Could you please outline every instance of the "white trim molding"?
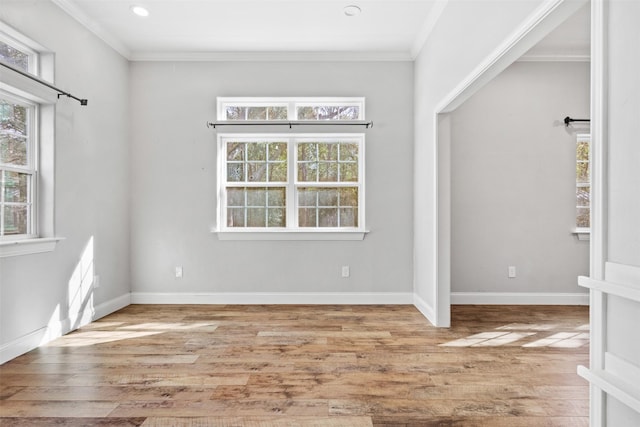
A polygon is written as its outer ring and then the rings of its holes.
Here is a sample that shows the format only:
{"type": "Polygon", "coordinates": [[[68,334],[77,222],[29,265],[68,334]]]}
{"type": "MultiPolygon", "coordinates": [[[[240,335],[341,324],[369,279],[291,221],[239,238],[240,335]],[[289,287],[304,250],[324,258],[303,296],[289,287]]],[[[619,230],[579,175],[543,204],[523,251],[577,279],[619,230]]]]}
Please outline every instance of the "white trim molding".
{"type": "Polygon", "coordinates": [[[589,306],[589,293],[541,293],[519,292],[451,292],[451,304],[460,305],[470,305],[474,304],[483,305],[582,305],[589,306]]]}
{"type": "Polygon", "coordinates": [[[59,241],[64,240],[64,238],[59,237],[57,238],[39,238],[18,240],[6,241],[0,241],[0,258],[49,252],[53,251],[59,241]]]}
{"type": "Polygon", "coordinates": [[[374,292],[370,293],[364,292],[252,292],[243,293],[239,292],[179,293],[165,292],[131,292],[131,304],[194,304],[251,305],[274,304],[284,305],[297,304],[330,305],[398,305],[413,304],[414,296],[412,292],[374,292]]]}
{"type": "Polygon", "coordinates": [[[126,294],[108,301],[95,307],[89,307],[79,313],[74,313],[69,317],[63,320],[57,320],[53,319],[45,326],[15,339],[1,346],[0,347],[0,364],[4,363],[43,345],[93,321],[119,310],[131,304],[131,299],[130,294],[126,294]],[[73,329],[71,318],[80,319],[80,321],[73,329]]]}
{"type": "Polygon", "coordinates": [[[413,294],[413,304],[420,312],[432,325],[436,325],[435,311],[433,307],[429,305],[426,301],[416,294],[413,294]]]}

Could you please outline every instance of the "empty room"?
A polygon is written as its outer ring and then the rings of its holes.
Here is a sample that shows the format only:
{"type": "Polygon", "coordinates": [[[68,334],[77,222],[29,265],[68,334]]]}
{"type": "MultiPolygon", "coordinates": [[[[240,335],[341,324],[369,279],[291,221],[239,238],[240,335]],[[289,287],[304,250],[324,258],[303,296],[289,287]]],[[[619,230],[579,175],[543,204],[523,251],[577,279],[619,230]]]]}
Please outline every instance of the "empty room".
{"type": "Polygon", "coordinates": [[[640,426],[640,194],[640,79],[640,3],[629,0],[145,0],[0,0],[0,426],[640,426]]]}

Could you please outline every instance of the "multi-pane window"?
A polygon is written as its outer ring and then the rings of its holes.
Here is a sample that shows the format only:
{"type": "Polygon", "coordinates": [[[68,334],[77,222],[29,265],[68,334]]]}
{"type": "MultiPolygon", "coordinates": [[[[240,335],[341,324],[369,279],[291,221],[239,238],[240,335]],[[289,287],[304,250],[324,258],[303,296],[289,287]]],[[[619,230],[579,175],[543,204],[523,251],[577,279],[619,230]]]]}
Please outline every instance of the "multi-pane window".
{"type": "Polygon", "coordinates": [[[219,153],[222,159],[220,180],[221,200],[220,223],[225,225],[221,229],[234,230],[246,229],[303,230],[357,230],[363,227],[364,134],[331,134],[241,135],[223,134],[219,137],[219,153]]]}
{"type": "Polygon", "coordinates": [[[33,74],[37,74],[37,63],[38,55],[32,50],[17,41],[2,33],[0,33],[0,60],[16,68],[33,74]]]}
{"type": "Polygon", "coordinates": [[[586,134],[581,134],[577,136],[576,151],[576,228],[590,228],[590,194],[591,189],[590,166],[590,135],[586,134]]]}
{"type": "Polygon", "coordinates": [[[35,234],[34,225],[34,198],[36,177],[35,140],[35,123],[36,105],[23,100],[4,92],[0,92],[0,238],[22,236],[27,237],[35,234]]]}
{"type": "MultiPolygon", "coordinates": [[[[364,227],[364,135],[359,133],[347,134],[322,133],[304,134],[274,134],[265,132],[258,134],[218,134],[219,182],[219,222],[221,231],[362,231],[364,227]]],[[[364,98],[218,98],[218,120],[232,122],[299,122],[364,121],[364,98]]]]}
{"type": "Polygon", "coordinates": [[[305,121],[350,120],[364,120],[364,98],[218,98],[218,120],[245,121],[272,121],[276,120],[305,121]]]}

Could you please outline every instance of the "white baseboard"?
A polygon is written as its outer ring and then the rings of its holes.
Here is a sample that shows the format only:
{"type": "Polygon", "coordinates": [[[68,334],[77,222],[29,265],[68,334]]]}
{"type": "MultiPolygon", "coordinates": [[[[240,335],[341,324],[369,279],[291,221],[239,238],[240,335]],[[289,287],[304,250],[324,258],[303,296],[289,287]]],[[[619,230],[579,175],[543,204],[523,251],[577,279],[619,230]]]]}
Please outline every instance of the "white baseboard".
{"type": "Polygon", "coordinates": [[[484,292],[451,292],[451,305],[470,305],[474,304],[483,305],[589,305],[589,293],[528,293],[484,292]]]}
{"type": "Polygon", "coordinates": [[[47,343],[68,333],[72,330],[85,325],[94,320],[98,319],[116,311],[130,304],[130,294],[126,294],[94,307],[90,307],[63,320],[51,320],[48,325],[38,329],[1,346],[0,347],[0,365],[47,343]],[[72,322],[71,318],[75,319],[76,325],[72,326],[72,322]]]}
{"type": "Polygon", "coordinates": [[[238,293],[158,293],[132,292],[131,297],[131,304],[247,304],[251,305],[264,304],[306,304],[339,305],[343,304],[360,305],[370,304],[374,305],[391,304],[413,304],[413,293],[409,292],[403,293],[389,293],[385,292],[375,293],[361,293],[357,292],[347,293],[238,293]]]}
{"type": "Polygon", "coordinates": [[[431,305],[430,305],[420,297],[416,294],[413,294],[413,304],[421,313],[432,325],[436,325],[436,320],[435,311],[431,305]]]}
{"type": "Polygon", "coordinates": [[[131,304],[131,295],[132,294],[128,293],[121,296],[108,301],[95,307],[94,312],[93,320],[96,320],[106,316],[119,310],[131,304]]]}

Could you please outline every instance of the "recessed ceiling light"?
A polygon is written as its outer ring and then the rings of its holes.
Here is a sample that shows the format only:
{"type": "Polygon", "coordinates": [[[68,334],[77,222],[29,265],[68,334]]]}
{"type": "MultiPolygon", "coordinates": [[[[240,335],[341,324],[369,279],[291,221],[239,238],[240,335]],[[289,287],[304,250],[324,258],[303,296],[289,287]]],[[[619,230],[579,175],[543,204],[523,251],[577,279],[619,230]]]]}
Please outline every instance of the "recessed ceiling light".
{"type": "Polygon", "coordinates": [[[344,8],[344,14],[347,16],[356,16],[360,14],[361,12],[361,8],[355,5],[349,5],[344,8]]]}
{"type": "Polygon", "coordinates": [[[135,6],[131,6],[130,9],[132,12],[133,13],[138,16],[145,17],[149,16],[149,11],[145,8],[141,6],[133,5],[135,6]]]}

